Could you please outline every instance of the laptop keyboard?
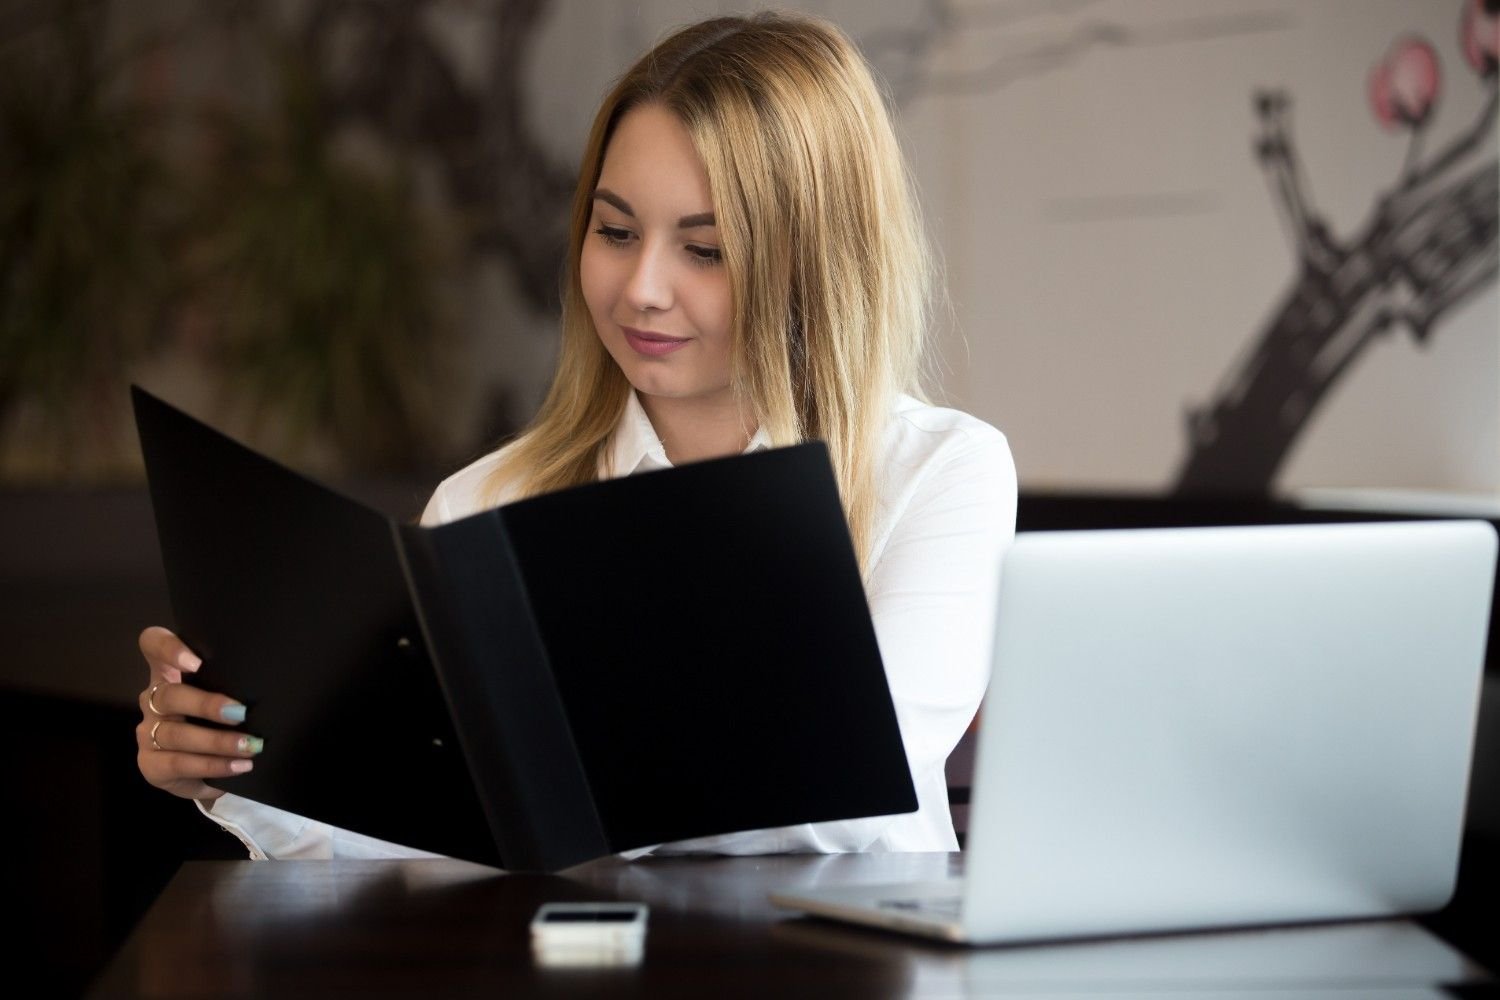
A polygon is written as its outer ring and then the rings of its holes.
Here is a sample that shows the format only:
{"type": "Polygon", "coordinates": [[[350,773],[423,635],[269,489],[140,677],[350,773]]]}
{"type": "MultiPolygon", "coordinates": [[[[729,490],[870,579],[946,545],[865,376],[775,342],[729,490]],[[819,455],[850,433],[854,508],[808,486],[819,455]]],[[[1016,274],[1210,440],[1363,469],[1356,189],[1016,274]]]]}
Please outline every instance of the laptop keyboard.
{"type": "Polygon", "coordinates": [[[877,905],[881,908],[956,918],[960,913],[961,897],[943,897],[939,898],[920,898],[881,900],[877,905]]]}

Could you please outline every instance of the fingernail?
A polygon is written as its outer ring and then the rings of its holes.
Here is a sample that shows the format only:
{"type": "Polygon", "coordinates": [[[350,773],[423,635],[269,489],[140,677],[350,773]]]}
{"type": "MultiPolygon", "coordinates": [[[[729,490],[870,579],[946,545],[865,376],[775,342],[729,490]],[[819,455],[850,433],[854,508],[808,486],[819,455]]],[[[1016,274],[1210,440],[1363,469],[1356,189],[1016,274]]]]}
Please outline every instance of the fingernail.
{"type": "Polygon", "coordinates": [[[222,708],[220,714],[222,719],[227,722],[236,723],[241,723],[245,721],[246,715],[246,707],[242,704],[229,704],[222,708]]]}
{"type": "Polygon", "coordinates": [[[254,767],[254,762],[247,759],[238,759],[230,762],[229,769],[232,773],[239,774],[249,772],[254,767]]]}
{"type": "Polygon", "coordinates": [[[247,736],[239,738],[237,746],[239,752],[255,755],[260,753],[263,748],[263,738],[247,736]]]}
{"type": "Polygon", "coordinates": [[[178,656],[177,661],[180,668],[190,671],[197,671],[201,665],[201,660],[198,656],[187,650],[183,650],[178,656]]]}

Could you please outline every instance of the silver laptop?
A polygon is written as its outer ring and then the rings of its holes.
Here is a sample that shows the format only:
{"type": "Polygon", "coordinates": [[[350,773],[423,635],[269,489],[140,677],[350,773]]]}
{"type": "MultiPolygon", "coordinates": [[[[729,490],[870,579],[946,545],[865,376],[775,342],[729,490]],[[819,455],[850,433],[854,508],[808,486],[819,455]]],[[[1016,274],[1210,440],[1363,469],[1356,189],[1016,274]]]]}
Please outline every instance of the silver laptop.
{"type": "Polygon", "coordinates": [[[779,907],[945,939],[980,944],[1389,916],[1439,910],[1454,891],[1496,563],[1496,533],[1487,521],[1449,521],[1021,533],[1003,561],[992,676],[982,709],[963,879],[946,882],[786,889],[770,897],[779,907]]]}

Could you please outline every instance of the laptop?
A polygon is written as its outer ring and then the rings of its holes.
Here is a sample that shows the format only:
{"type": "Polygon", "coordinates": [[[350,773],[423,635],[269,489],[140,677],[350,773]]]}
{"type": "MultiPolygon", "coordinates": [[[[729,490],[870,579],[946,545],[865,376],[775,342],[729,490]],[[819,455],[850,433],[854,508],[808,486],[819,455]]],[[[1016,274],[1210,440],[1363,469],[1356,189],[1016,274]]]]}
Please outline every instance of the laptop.
{"type": "Polygon", "coordinates": [[[1452,520],[1021,533],[1002,563],[991,682],[982,708],[963,878],[922,884],[789,887],[770,896],[780,908],[958,942],[993,944],[1394,916],[1440,910],[1455,887],[1496,563],[1496,531],[1486,521],[1452,520]]]}

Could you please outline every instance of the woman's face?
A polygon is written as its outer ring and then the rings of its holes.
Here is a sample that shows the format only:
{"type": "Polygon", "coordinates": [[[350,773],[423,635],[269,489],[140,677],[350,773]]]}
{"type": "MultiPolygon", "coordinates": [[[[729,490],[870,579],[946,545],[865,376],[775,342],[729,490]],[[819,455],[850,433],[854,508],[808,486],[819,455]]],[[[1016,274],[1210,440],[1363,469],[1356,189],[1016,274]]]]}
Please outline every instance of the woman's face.
{"type": "Polygon", "coordinates": [[[580,263],[581,285],[590,315],[601,341],[651,411],[652,400],[688,399],[701,403],[731,403],[730,285],[722,260],[707,174],[682,123],[660,105],[646,104],[631,110],[619,121],[606,150],[580,263]]]}

